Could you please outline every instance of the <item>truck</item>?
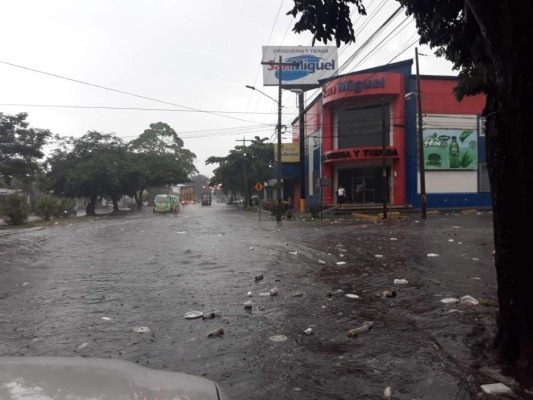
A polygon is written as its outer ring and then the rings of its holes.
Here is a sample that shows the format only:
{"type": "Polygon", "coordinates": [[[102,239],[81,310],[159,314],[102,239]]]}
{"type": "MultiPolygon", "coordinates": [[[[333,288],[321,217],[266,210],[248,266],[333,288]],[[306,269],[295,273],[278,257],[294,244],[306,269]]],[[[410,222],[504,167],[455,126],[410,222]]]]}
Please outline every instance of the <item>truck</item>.
{"type": "Polygon", "coordinates": [[[201,202],[202,206],[210,206],[212,203],[212,193],[210,192],[203,192],[201,195],[201,202]]]}
{"type": "Polygon", "coordinates": [[[185,185],[180,187],[180,200],[182,205],[191,204],[195,204],[196,202],[196,197],[195,186],[193,185],[185,185]]]}

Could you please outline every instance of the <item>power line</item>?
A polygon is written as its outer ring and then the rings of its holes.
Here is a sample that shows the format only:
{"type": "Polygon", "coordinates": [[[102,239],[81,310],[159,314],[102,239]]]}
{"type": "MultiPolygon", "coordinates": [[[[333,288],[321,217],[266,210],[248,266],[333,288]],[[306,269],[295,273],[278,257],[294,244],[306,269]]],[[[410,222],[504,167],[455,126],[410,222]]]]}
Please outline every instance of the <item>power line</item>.
{"type": "Polygon", "coordinates": [[[219,114],[204,110],[197,109],[190,107],[181,105],[174,103],[153,98],[129,92],[107,87],[100,85],[87,82],[51,73],[23,66],[0,60],[0,63],[14,67],[38,73],[69,81],[110,91],[117,93],[124,94],[131,96],[174,106],[186,109],[192,111],[204,113],[226,118],[249,122],[240,118],[219,114]]]}

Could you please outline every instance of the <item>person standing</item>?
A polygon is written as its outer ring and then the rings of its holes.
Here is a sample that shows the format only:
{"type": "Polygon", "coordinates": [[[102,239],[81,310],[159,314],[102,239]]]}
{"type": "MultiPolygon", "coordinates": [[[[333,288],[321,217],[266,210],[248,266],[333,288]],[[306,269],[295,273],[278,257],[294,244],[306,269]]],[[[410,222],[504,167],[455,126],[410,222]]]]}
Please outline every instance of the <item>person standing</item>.
{"type": "Polygon", "coordinates": [[[344,204],[346,199],[346,192],[344,188],[340,185],[338,186],[337,193],[338,203],[340,204],[344,204]]]}
{"type": "Polygon", "coordinates": [[[356,192],[357,202],[359,204],[363,203],[363,200],[364,188],[363,184],[358,184],[356,188],[356,192]]]}

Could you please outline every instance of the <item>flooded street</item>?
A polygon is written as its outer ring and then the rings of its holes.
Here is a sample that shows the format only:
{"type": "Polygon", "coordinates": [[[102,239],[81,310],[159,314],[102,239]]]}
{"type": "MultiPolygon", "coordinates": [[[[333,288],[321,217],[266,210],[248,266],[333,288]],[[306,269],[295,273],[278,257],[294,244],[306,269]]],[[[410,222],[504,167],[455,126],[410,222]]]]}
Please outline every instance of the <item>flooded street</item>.
{"type": "Polygon", "coordinates": [[[123,359],[150,367],[204,376],[219,383],[232,399],[382,399],[384,388],[391,386],[394,399],[479,399],[480,385],[497,382],[490,372],[498,369],[488,353],[495,326],[496,283],[493,262],[491,214],[431,216],[420,222],[417,215],[376,223],[368,221],[272,221],[268,214],[259,214],[218,203],[207,207],[187,205],[176,215],[154,215],[148,207],[142,213],[96,218],[63,226],[0,230],[0,355],[90,356],[123,359]],[[184,319],[186,312],[219,310],[221,315],[211,319],[184,319]],[[442,303],[443,298],[459,298],[468,294],[482,304],[442,303]],[[367,321],[374,322],[371,329],[351,338],[346,333],[367,321]],[[222,326],[225,334],[208,338],[208,333],[222,326]],[[252,301],[251,311],[244,308],[245,302],[252,301]],[[277,295],[269,295],[272,288],[277,288],[277,295]],[[407,283],[393,283],[398,278],[407,283]]]}

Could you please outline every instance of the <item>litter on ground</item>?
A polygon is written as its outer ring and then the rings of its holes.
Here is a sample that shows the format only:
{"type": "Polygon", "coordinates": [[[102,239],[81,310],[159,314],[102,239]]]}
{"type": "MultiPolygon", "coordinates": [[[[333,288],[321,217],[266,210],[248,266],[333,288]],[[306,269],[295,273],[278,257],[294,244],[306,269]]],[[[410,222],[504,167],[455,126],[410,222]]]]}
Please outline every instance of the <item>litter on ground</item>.
{"type": "Polygon", "coordinates": [[[288,339],[287,336],[283,335],[272,335],[274,336],[270,336],[269,339],[270,340],[274,342],[282,342],[287,340],[288,339]]]}
{"type": "Polygon", "coordinates": [[[203,312],[201,311],[190,311],[185,314],[185,319],[195,319],[199,318],[203,316],[203,312]]]}
{"type": "Polygon", "coordinates": [[[149,333],[150,331],[151,330],[147,327],[137,327],[133,328],[134,332],[139,333],[149,333]]]}

